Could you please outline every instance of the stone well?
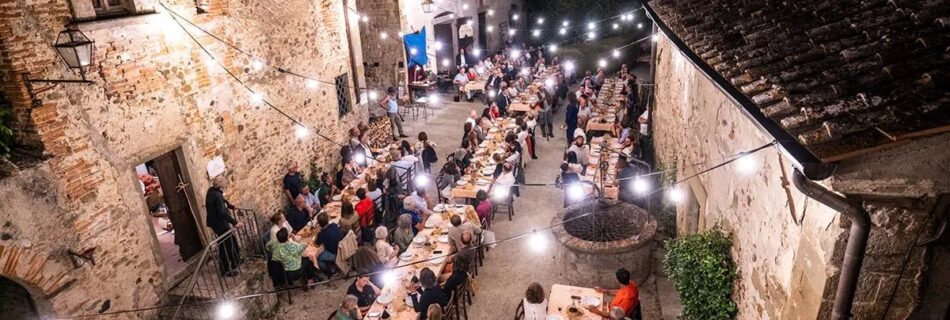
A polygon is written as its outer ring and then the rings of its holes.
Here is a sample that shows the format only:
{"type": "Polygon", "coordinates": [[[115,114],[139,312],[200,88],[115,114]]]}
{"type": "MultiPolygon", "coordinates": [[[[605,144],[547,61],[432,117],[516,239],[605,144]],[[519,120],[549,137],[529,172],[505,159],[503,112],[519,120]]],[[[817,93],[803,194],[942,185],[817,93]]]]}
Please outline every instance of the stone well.
{"type": "Polygon", "coordinates": [[[551,230],[561,245],[557,258],[558,272],[563,279],[574,285],[616,287],[615,270],[622,267],[631,271],[632,277],[638,283],[644,282],[651,273],[652,267],[651,255],[654,247],[653,240],[658,222],[647,211],[635,205],[614,200],[605,200],[591,200],[568,207],[553,218],[552,223],[558,225],[551,230]]]}

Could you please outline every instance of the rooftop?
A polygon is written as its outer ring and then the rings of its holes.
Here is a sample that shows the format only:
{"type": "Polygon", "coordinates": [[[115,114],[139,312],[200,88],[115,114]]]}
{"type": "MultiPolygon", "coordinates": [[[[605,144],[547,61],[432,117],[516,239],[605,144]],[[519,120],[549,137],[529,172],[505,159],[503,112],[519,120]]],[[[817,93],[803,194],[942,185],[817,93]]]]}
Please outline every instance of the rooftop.
{"type": "Polygon", "coordinates": [[[942,0],[839,0],[805,1],[718,0],[700,1],[678,0],[654,0],[649,4],[663,21],[691,50],[757,105],[767,117],[774,121],[823,162],[842,160],[869,151],[908,141],[912,138],[950,131],[950,54],[950,7],[942,0]]]}

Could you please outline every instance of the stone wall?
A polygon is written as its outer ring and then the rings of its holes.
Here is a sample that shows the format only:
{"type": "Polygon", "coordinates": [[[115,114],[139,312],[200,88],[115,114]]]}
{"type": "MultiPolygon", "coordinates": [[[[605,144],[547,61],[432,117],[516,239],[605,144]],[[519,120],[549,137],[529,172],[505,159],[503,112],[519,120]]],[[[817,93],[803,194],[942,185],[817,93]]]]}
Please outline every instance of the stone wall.
{"type": "Polygon", "coordinates": [[[375,90],[382,95],[386,87],[397,86],[399,80],[405,81],[397,73],[404,74],[406,57],[404,47],[398,34],[399,30],[403,30],[398,0],[356,0],[358,12],[369,16],[370,23],[360,23],[361,40],[363,44],[362,49],[367,86],[375,90]],[[387,38],[381,38],[380,32],[386,32],[387,38]],[[400,71],[400,62],[403,66],[400,71]]]}
{"type": "MultiPolygon", "coordinates": [[[[268,216],[284,207],[280,182],[288,160],[298,160],[306,173],[311,159],[324,167],[337,162],[338,147],[313,135],[303,140],[294,139],[292,122],[264,105],[253,103],[247,91],[216,64],[220,62],[270,102],[322,134],[344,142],[345,128],[366,120],[366,106],[354,106],[350,114],[339,117],[334,86],[321,84],[315,89],[307,89],[304,80],[265,69],[252,71],[250,58],[188,27],[218,60],[210,59],[155,2],[156,13],[81,23],[75,25],[96,43],[95,64],[87,75],[95,83],[61,85],[40,95],[39,105],[32,106],[19,73],[29,73],[32,78],[79,78],[67,70],[49,45],[71,18],[68,0],[40,1],[0,1],[0,76],[0,86],[14,104],[22,127],[35,126],[35,135],[44,145],[51,158],[40,166],[0,181],[0,225],[14,237],[0,241],[4,248],[28,248],[39,253],[33,262],[54,261],[59,265],[68,265],[64,251],[95,248],[96,266],[87,265],[68,273],[75,281],[45,297],[55,315],[62,316],[95,313],[105,300],[111,300],[111,311],[154,306],[171,284],[155,248],[155,239],[133,167],[179,147],[192,185],[190,195],[197,204],[204,204],[204,192],[211,183],[204,167],[213,156],[224,156],[232,186],[227,195],[234,204],[268,216]]],[[[279,3],[211,1],[209,13],[197,15],[193,1],[165,1],[175,11],[264,61],[268,67],[279,66],[332,83],[335,76],[351,72],[350,58],[341,1],[290,1],[279,3]]],[[[203,205],[194,208],[202,225],[205,221],[203,205]]],[[[38,277],[48,282],[42,267],[38,277]]],[[[126,315],[136,319],[150,315],[126,315]]]]}
{"type": "MultiPolygon", "coordinates": [[[[698,230],[721,228],[732,233],[734,243],[733,254],[739,273],[734,298],[739,306],[738,319],[824,319],[829,317],[849,223],[841,219],[838,213],[803,195],[791,186],[788,174],[792,168],[776,147],[769,147],[754,155],[758,170],[745,176],[732,164],[702,175],[681,187],[689,198],[696,197],[699,217],[691,217],[688,202],[680,204],[677,211],[680,233],[695,232],[686,225],[696,225],[698,230]]],[[[828,187],[862,203],[871,214],[873,224],[866,262],[862,272],[854,307],[855,319],[880,319],[893,292],[897,292],[887,319],[906,319],[914,308],[926,249],[909,250],[916,236],[933,225],[926,218],[933,208],[936,194],[946,193],[950,171],[945,156],[936,151],[950,147],[944,135],[842,163],[836,176],[823,182],[828,187]],[[910,262],[899,284],[897,280],[904,257],[910,262]]],[[[740,110],[665,39],[657,41],[656,104],[653,114],[655,148],[658,162],[665,169],[675,168],[680,179],[721,162],[728,157],[771,141],[740,110]]]]}

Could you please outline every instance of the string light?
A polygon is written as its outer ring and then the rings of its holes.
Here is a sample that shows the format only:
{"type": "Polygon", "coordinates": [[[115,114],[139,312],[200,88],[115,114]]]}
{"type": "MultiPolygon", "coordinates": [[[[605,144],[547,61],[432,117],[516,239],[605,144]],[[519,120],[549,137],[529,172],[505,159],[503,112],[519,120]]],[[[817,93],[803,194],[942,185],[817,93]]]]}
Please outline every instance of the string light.
{"type": "Polygon", "coordinates": [[[651,40],[655,42],[659,40],[659,35],[657,34],[653,34],[651,38],[653,39],[651,40]]]}
{"type": "Polygon", "coordinates": [[[638,29],[642,29],[643,28],[643,24],[642,23],[638,23],[637,26],[638,29]]]}
{"type": "Polygon", "coordinates": [[[599,59],[598,64],[599,67],[603,68],[607,66],[607,61],[604,59],[599,59]]]}
{"type": "Polygon", "coordinates": [[[493,16],[494,15],[494,11],[493,9],[489,9],[487,12],[488,17],[489,16],[493,16]]]}
{"type": "Polygon", "coordinates": [[[575,68],[575,66],[573,62],[572,61],[568,61],[564,63],[564,67],[566,71],[573,71],[575,68]]]}
{"type": "Polygon", "coordinates": [[[385,32],[381,32],[380,34],[380,38],[382,39],[386,39],[388,38],[388,34],[385,32]]]}
{"type": "Polygon", "coordinates": [[[592,30],[596,28],[596,24],[593,22],[591,22],[587,24],[587,28],[588,30],[592,30]]]}
{"type": "Polygon", "coordinates": [[[615,30],[619,29],[619,24],[615,23],[613,23],[612,26],[613,29],[615,30]]]}
{"type": "Polygon", "coordinates": [[[575,201],[581,200],[587,195],[583,187],[580,183],[572,183],[567,190],[567,194],[570,200],[575,201]]]}
{"type": "Polygon", "coordinates": [[[361,165],[365,165],[367,160],[365,154],[361,152],[357,152],[354,158],[357,164],[361,165]]]}
{"type": "Polygon", "coordinates": [[[510,29],[508,33],[510,36],[514,36],[516,33],[516,29],[510,29]]]}
{"type": "Polygon", "coordinates": [[[519,14],[516,13],[512,15],[512,20],[517,21],[519,18],[520,17],[519,14]]]}
{"type": "Polygon", "coordinates": [[[556,52],[558,47],[557,44],[553,44],[548,47],[548,48],[551,53],[555,53],[556,52]]]}
{"type": "Polygon", "coordinates": [[[497,94],[495,90],[490,90],[489,92],[489,96],[490,98],[494,98],[497,94]]]}
{"type": "Polygon", "coordinates": [[[368,15],[362,15],[361,17],[361,21],[365,23],[368,23],[369,19],[368,15]]]}
{"type": "Polygon", "coordinates": [[[542,24],[544,23],[544,19],[543,17],[539,17],[537,20],[537,24],[541,25],[542,24]]]}
{"type": "Polygon", "coordinates": [[[398,32],[397,33],[398,37],[402,38],[405,34],[404,32],[400,31],[398,32]]]}
{"type": "Polygon", "coordinates": [[[426,175],[418,175],[414,178],[415,186],[419,188],[423,188],[428,184],[429,180],[428,176],[426,175]]]}
{"type": "Polygon", "coordinates": [[[468,10],[469,8],[469,4],[465,3],[462,8],[464,10],[468,10]]]}
{"type": "Polygon", "coordinates": [[[513,49],[515,50],[511,50],[510,56],[512,57],[510,58],[516,58],[520,56],[521,55],[521,51],[517,49],[513,49]]]}
{"type": "Polygon", "coordinates": [[[413,48],[410,48],[410,53],[411,55],[415,55],[419,52],[418,51],[415,47],[411,47],[413,48]]]}
{"type": "Polygon", "coordinates": [[[445,58],[441,61],[443,67],[448,67],[450,66],[450,62],[449,59],[445,58]]]}
{"type": "Polygon", "coordinates": [[[550,87],[549,88],[554,86],[554,80],[550,78],[549,78],[544,81],[546,87],[550,87]]]}
{"type": "Polygon", "coordinates": [[[492,25],[488,25],[490,26],[486,26],[486,31],[490,33],[493,32],[494,28],[492,25]]]}
{"type": "Polygon", "coordinates": [[[384,285],[388,287],[396,283],[398,279],[397,272],[398,271],[393,270],[389,270],[385,272],[384,272],[382,277],[384,285]]]}
{"type": "Polygon", "coordinates": [[[450,13],[452,14],[449,14],[449,18],[452,19],[454,19],[456,15],[454,13],[450,13]]]}
{"type": "Polygon", "coordinates": [[[547,239],[539,232],[535,229],[529,237],[528,244],[530,247],[531,251],[538,254],[543,253],[547,251],[548,243],[547,239]]]}
{"type": "Polygon", "coordinates": [[[378,99],[378,93],[375,91],[370,91],[368,94],[368,96],[370,100],[374,100],[378,99]]]}
{"type": "Polygon", "coordinates": [[[537,29],[536,29],[532,31],[532,35],[535,37],[540,37],[541,33],[541,31],[537,29]]]}
{"type": "Polygon", "coordinates": [[[747,175],[755,172],[758,166],[758,162],[752,154],[748,154],[742,153],[736,161],[736,170],[742,174],[747,175]]]}
{"type": "Polygon", "coordinates": [[[473,25],[473,20],[470,19],[466,21],[466,25],[471,26],[473,25]]]}
{"type": "Polygon", "coordinates": [[[298,124],[299,125],[295,125],[294,132],[295,136],[299,139],[303,139],[307,137],[309,134],[309,129],[305,127],[298,124]]]}
{"type": "Polygon", "coordinates": [[[485,71],[484,67],[480,66],[477,66],[476,68],[476,72],[480,74],[484,73],[485,71]]]}
{"type": "Polygon", "coordinates": [[[561,35],[565,35],[567,32],[566,28],[560,28],[559,30],[559,34],[561,35]]]}
{"type": "Polygon", "coordinates": [[[681,202],[683,198],[683,193],[678,187],[674,187],[669,190],[668,194],[667,194],[669,199],[674,202],[677,203],[681,202]]]}
{"type": "Polygon", "coordinates": [[[503,200],[507,199],[509,192],[509,187],[507,186],[499,186],[493,189],[492,195],[493,193],[493,198],[497,200],[503,200]]]}
{"type": "Polygon", "coordinates": [[[562,22],[562,26],[564,27],[568,27],[570,24],[571,23],[567,20],[566,20],[562,22]]]}
{"type": "Polygon", "coordinates": [[[439,41],[435,41],[433,45],[434,49],[437,51],[441,50],[443,47],[443,43],[439,41]]]}
{"type": "Polygon", "coordinates": [[[260,93],[256,93],[256,92],[251,94],[251,102],[255,104],[259,104],[263,102],[264,98],[262,94],[260,93]]]}
{"type": "Polygon", "coordinates": [[[237,312],[235,304],[231,301],[225,301],[218,306],[216,313],[217,319],[221,319],[225,320],[227,319],[231,319],[235,316],[237,312]]]}
{"type": "Polygon", "coordinates": [[[649,182],[646,178],[638,177],[634,179],[632,183],[634,192],[638,193],[639,194],[643,194],[649,191],[650,186],[649,182]]]}
{"type": "Polygon", "coordinates": [[[430,95],[427,97],[427,101],[430,103],[435,103],[439,102],[439,97],[436,95],[430,95]]]}
{"type": "Polygon", "coordinates": [[[251,66],[254,71],[259,71],[263,69],[264,67],[264,62],[258,59],[254,59],[256,60],[253,60],[251,66]]]}
{"type": "Polygon", "coordinates": [[[474,56],[476,56],[477,57],[481,55],[481,49],[479,48],[474,48],[472,52],[474,56]]]}
{"type": "Polygon", "coordinates": [[[309,89],[316,89],[318,85],[318,82],[315,80],[311,79],[307,79],[306,83],[306,87],[309,89]]]}
{"type": "Polygon", "coordinates": [[[592,40],[596,38],[596,33],[592,31],[590,32],[588,32],[587,36],[589,40],[592,40]]]}
{"type": "Polygon", "coordinates": [[[612,52],[612,56],[615,58],[619,58],[620,56],[620,52],[618,50],[614,49],[612,52]]]}

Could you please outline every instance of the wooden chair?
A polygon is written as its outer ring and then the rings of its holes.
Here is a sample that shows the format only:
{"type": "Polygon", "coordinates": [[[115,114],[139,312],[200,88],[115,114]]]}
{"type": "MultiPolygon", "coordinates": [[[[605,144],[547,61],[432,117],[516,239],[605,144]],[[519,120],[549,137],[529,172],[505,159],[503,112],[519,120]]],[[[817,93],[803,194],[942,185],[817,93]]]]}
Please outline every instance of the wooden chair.
{"type": "Polygon", "coordinates": [[[484,252],[486,247],[483,243],[482,233],[480,233],[475,236],[476,242],[476,249],[477,265],[475,267],[477,276],[477,267],[483,266],[483,261],[485,256],[484,252]]]}
{"type": "Polygon", "coordinates": [[[456,298],[457,294],[453,294],[450,298],[447,304],[442,308],[443,312],[443,319],[448,320],[456,319],[454,320],[460,320],[459,310],[456,303],[457,299],[456,298]]]}
{"type": "Polygon", "coordinates": [[[460,288],[457,288],[452,299],[454,303],[453,307],[455,310],[456,319],[459,320],[463,319],[468,320],[467,310],[467,306],[471,304],[472,302],[471,296],[469,288],[469,279],[465,279],[467,280],[462,284],[460,288]]]}
{"type": "Polygon", "coordinates": [[[514,213],[513,210],[513,202],[514,196],[510,190],[507,196],[501,203],[493,202],[494,208],[492,215],[492,220],[494,220],[494,215],[500,208],[504,207],[507,212],[510,221],[512,221],[514,213]]]}
{"type": "Polygon", "coordinates": [[[523,320],[524,318],[524,308],[523,301],[521,301],[516,308],[515,317],[514,315],[514,320],[523,320]]]}

